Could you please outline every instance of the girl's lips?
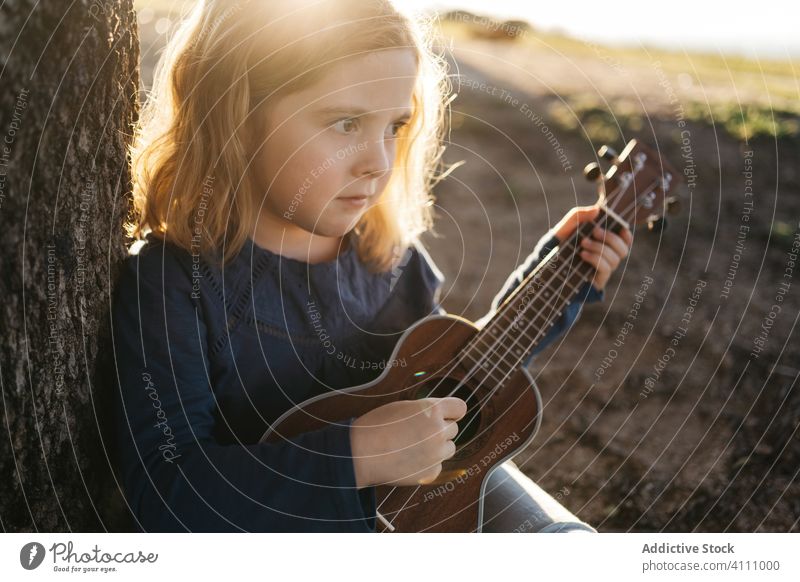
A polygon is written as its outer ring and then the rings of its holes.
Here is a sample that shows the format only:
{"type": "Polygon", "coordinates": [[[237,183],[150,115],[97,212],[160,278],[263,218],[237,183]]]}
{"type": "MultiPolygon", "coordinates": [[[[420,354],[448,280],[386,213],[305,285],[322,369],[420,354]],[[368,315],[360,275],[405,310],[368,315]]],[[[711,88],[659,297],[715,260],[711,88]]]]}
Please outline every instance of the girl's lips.
{"type": "Polygon", "coordinates": [[[369,197],[367,196],[354,196],[350,197],[340,197],[336,199],[339,200],[348,205],[358,207],[362,207],[366,205],[369,197]]]}

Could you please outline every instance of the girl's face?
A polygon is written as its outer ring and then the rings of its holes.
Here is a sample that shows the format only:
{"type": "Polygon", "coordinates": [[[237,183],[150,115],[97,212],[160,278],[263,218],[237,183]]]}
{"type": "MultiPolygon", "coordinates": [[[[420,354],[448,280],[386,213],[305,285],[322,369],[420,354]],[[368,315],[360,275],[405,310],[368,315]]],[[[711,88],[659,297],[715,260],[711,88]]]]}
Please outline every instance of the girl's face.
{"type": "Polygon", "coordinates": [[[290,231],[298,229],[324,237],[341,237],[354,227],[366,211],[377,203],[391,175],[397,147],[396,133],[411,115],[412,95],[417,69],[414,54],[410,49],[393,49],[348,59],[333,66],[331,72],[313,86],[284,97],[266,108],[263,139],[253,161],[256,180],[263,203],[258,220],[267,228],[282,227],[290,231]]]}

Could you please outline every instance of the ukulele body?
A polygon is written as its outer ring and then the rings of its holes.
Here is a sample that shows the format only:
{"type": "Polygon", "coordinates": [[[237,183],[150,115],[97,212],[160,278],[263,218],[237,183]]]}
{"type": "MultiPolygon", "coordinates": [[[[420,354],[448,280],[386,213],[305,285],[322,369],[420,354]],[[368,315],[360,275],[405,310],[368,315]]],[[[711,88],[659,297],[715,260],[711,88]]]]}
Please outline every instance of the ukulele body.
{"type": "Polygon", "coordinates": [[[388,362],[406,361],[403,367],[387,365],[380,375],[369,383],[323,394],[298,404],[278,418],[262,438],[262,442],[275,442],[357,416],[394,401],[454,395],[467,401],[468,412],[459,422],[459,435],[455,438],[456,452],[452,458],[445,460],[439,477],[431,484],[416,486],[376,486],[376,502],[381,519],[376,522],[378,532],[481,532],[483,516],[483,495],[489,474],[532,440],[540,424],[541,397],[529,372],[523,367],[518,367],[501,382],[479,381],[470,374],[474,364],[459,360],[462,350],[479,330],[472,322],[454,315],[433,315],[417,321],[399,339],[388,362]]]}

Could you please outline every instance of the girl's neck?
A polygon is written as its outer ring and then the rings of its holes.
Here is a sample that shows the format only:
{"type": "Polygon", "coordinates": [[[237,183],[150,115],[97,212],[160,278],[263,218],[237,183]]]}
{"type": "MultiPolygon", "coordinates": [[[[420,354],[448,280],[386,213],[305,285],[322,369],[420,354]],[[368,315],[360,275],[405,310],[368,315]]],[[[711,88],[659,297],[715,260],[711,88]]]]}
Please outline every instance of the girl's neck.
{"type": "Polygon", "coordinates": [[[334,260],[338,255],[346,249],[350,241],[348,236],[338,237],[327,237],[313,234],[294,225],[288,227],[284,224],[268,224],[262,220],[256,225],[253,242],[258,246],[285,257],[312,264],[334,260]]]}

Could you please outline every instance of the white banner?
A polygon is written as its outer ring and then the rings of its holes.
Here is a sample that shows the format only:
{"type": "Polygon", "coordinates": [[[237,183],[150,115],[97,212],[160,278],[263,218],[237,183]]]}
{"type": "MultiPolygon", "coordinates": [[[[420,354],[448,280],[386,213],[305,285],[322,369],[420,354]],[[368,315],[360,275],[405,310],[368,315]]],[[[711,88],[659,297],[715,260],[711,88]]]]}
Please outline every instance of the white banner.
{"type": "Polygon", "coordinates": [[[752,580],[768,581],[800,580],[800,536],[791,534],[580,534],[544,535],[486,534],[405,534],[401,535],[329,534],[5,534],[0,537],[0,572],[3,580],[166,580],[168,576],[195,576],[203,580],[292,580],[294,575],[303,580],[345,581],[474,580],[542,580],[544,576],[557,576],[562,580],[594,580],[607,577],[614,580],[752,580]]]}

